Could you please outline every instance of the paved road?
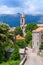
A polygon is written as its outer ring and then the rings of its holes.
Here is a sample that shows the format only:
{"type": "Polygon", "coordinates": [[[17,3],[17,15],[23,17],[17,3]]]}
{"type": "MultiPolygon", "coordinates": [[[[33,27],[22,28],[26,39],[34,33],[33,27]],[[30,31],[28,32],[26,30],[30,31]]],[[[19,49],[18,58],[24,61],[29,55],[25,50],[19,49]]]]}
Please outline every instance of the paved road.
{"type": "Polygon", "coordinates": [[[24,65],[43,65],[43,60],[40,56],[39,57],[35,51],[33,54],[32,49],[28,48],[27,55],[27,60],[24,65]]]}

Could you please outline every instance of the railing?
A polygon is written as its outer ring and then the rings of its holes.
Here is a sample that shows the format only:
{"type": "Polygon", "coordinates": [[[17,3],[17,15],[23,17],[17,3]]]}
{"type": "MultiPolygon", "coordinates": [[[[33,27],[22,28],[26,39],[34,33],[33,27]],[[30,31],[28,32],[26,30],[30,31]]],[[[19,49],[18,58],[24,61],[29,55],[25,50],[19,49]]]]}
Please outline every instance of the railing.
{"type": "Polygon", "coordinates": [[[21,62],[20,65],[24,65],[27,59],[27,55],[25,55],[25,56],[21,62]]]}

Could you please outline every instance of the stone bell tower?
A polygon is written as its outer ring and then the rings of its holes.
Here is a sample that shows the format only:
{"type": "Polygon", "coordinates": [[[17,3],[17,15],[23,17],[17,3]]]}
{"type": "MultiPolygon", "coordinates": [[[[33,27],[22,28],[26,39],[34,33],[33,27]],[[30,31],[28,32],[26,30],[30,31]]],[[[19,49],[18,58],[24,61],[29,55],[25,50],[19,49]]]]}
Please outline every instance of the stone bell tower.
{"type": "Polygon", "coordinates": [[[20,26],[23,32],[23,36],[25,36],[25,31],[24,33],[25,29],[25,17],[24,12],[23,12],[20,18],[20,26]]]}

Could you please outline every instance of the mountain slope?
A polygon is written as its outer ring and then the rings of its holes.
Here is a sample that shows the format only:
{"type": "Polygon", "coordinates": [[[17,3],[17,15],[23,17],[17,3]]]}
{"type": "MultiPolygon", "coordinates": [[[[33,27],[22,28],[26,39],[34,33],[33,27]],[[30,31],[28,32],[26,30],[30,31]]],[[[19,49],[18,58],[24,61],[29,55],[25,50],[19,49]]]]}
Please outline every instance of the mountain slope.
{"type": "MultiPolygon", "coordinates": [[[[20,26],[20,15],[22,14],[17,13],[19,14],[11,15],[4,15],[6,14],[0,15],[0,23],[3,23],[1,22],[6,23],[10,25],[10,27],[20,26]]],[[[39,23],[40,24],[41,23],[42,25],[43,21],[43,15],[25,15],[26,19],[26,24],[31,23],[33,22],[38,24],[39,23]]]]}

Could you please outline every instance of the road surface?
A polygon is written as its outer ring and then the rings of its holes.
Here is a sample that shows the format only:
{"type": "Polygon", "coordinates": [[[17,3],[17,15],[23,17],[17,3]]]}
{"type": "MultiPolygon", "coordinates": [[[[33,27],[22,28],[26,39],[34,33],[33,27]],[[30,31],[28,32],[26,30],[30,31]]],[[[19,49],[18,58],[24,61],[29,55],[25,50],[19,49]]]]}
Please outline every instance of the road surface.
{"type": "Polygon", "coordinates": [[[43,65],[43,58],[42,58],[39,56],[38,56],[36,52],[32,52],[32,49],[28,48],[27,55],[27,60],[24,65],[43,65]]]}

